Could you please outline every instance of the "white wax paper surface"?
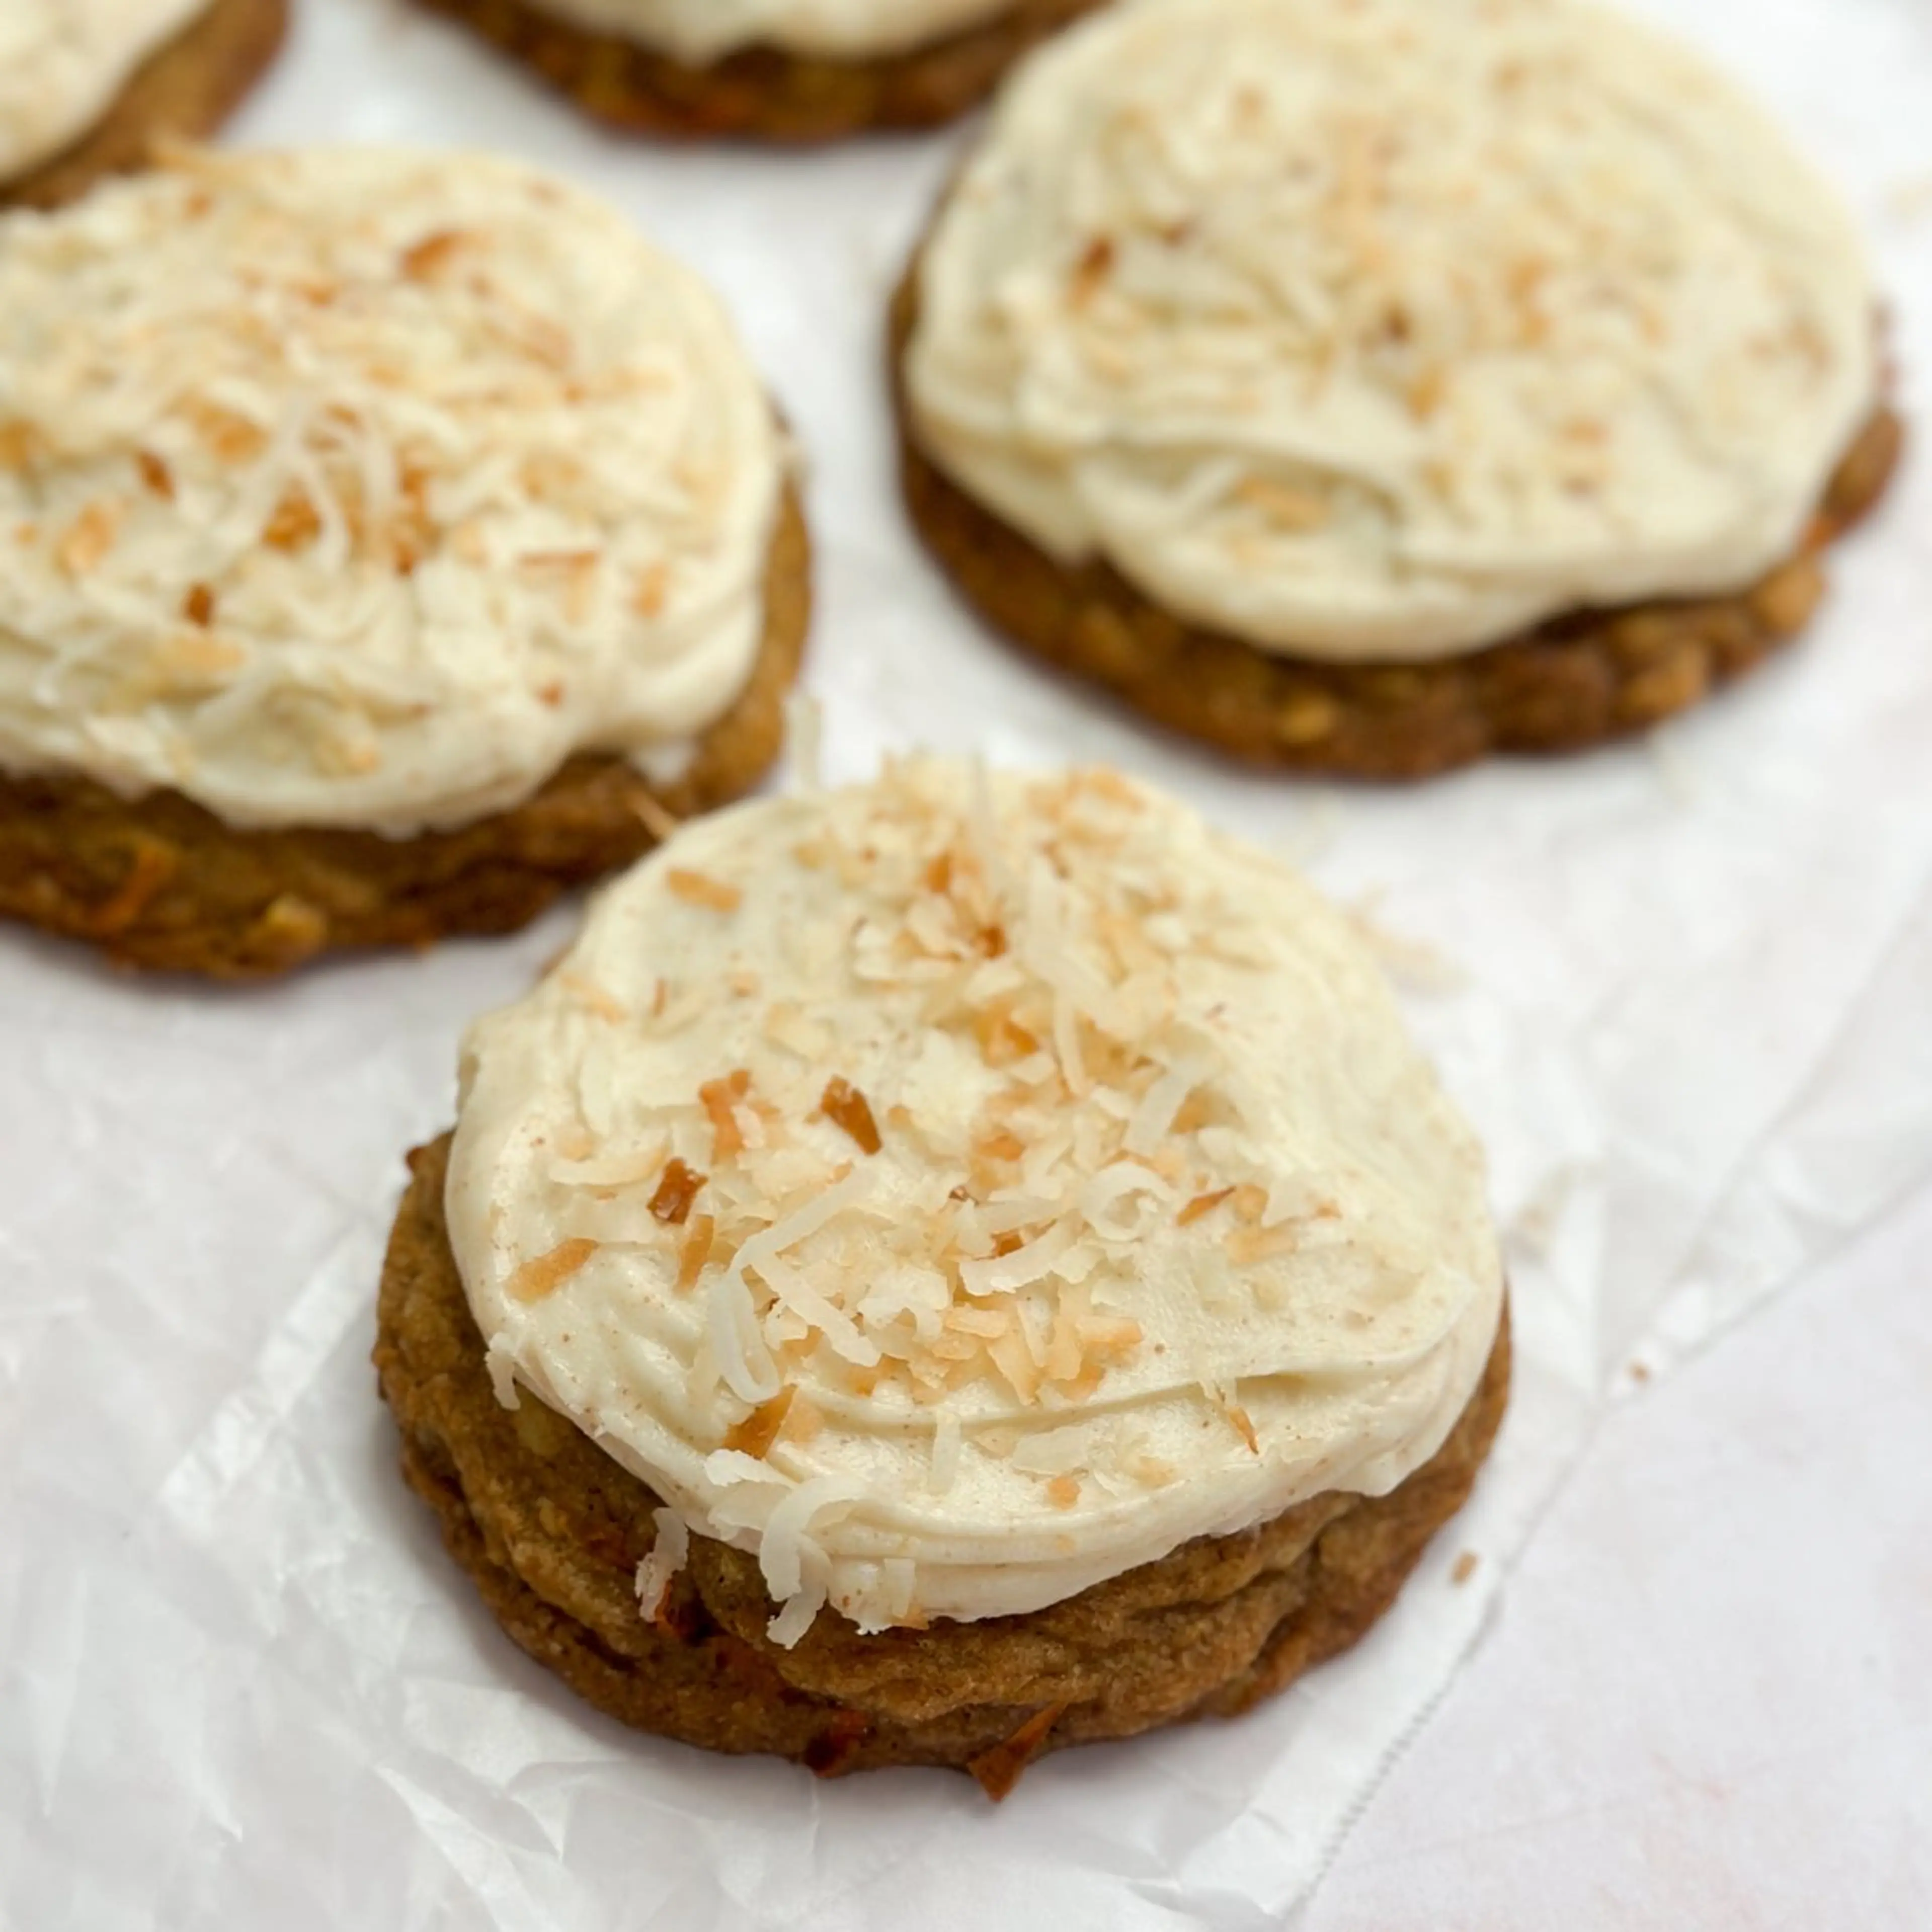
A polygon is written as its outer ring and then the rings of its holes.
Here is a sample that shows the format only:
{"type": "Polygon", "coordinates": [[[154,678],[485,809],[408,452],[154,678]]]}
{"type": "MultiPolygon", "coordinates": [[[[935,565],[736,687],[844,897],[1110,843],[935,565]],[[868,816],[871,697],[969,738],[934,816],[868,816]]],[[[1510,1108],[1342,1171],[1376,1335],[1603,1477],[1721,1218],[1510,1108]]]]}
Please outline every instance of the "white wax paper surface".
{"type": "MultiPolygon", "coordinates": [[[[1668,1368],[1932,1174],[1932,476],[1915,461],[1880,521],[1843,551],[1830,607],[1802,650],[1652,742],[1567,762],[1487,769],[1413,793],[1334,792],[1236,772],[1144,730],[987,638],[923,562],[897,508],[880,377],[883,303],[958,140],[866,146],[812,158],[674,152],[608,141],[454,32],[381,0],[306,0],[286,62],[237,130],[248,141],[405,140],[503,147],[585,178],[716,279],[809,452],[824,598],[811,670],[832,777],[863,775],[888,747],[976,748],[1004,763],[1105,758],[1186,794],[1224,823],[1296,856],[1373,924],[1418,1027],[1491,1147],[1498,1211],[1510,1229],[1520,1366],[1514,1412],[1473,1504],[1434,1549],[1394,1613],[1358,1651],[1250,1719],[1049,1760],[997,1811],[956,1776],[906,1772],[821,1786],[788,1766],[723,1760],[631,1736],[584,1709],[503,1640],[394,1472],[394,1444],[368,1365],[374,1285],[404,1149],[448,1123],[458,1036],[470,1016],[515,995],[572,927],[568,910],[515,940],[332,968],[265,992],[214,992],[118,976],[69,949],[0,934],[0,1922],[16,1928],[525,1928],[1263,1926],[1288,1912],[1478,1635],[1538,1513],[1617,1390],[1668,1368]]],[[[1913,0],[1650,0],[1758,86],[1834,168],[1874,234],[1909,412],[1932,370],[1932,14],[1913,0]]]]}

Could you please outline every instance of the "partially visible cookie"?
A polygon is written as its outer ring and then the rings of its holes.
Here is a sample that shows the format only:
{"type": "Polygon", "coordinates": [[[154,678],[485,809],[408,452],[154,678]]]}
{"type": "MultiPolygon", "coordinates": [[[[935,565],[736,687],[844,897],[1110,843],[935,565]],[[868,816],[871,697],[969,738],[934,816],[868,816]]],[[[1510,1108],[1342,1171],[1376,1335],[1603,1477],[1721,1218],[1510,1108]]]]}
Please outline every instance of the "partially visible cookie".
{"type": "Polygon", "coordinates": [[[0,592],[0,914],[94,942],[124,962],[238,977],[281,971],[323,951],[510,930],[570,886],[634,860],[673,821],[741,796],[773,761],[809,620],[810,556],[784,434],[714,298],[598,201],[549,177],[485,158],[349,150],[278,155],[185,154],[58,214],[0,222],[0,520],[13,536],[0,592]]]}
{"type": "Polygon", "coordinates": [[[414,1484],[510,1634],[594,1702],[628,1722],[713,1748],[800,1757],[821,1771],[916,1762],[969,1767],[997,1791],[1038,1750],[1244,1708],[1363,1634],[1468,1492],[1502,1412],[1509,1367],[1502,1265],[1478,1146],[1414,1046],[1358,932],[1284,866],[1111,770],[1015,776],[916,758],[867,785],[753,802],[694,824],[598,896],[578,942],[526,998],[477,1022],[465,1040],[454,1136],[418,1155],[383,1274],[377,1361],[414,1484]]]}
{"type": "Polygon", "coordinates": [[[968,598],[1016,642],[1112,689],[1156,720],[1262,764],[1374,778],[1419,778],[1497,751],[1568,751],[1643,727],[1696,702],[1802,630],[1824,591],[1823,550],[1883,493],[1901,438],[1885,398],[1876,302],[1862,239],[1837,197],[1755,107],[1675,43],[1586,0],[1141,0],[1073,30],[1017,75],[917,254],[896,308],[893,355],[907,497],[916,525],[968,598]]]}
{"type": "Polygon", "coordinates": [[[286,34],[289,0],[10,0],[8,60],[0,76],[0,206],[53,207],[75,199],[103,177],[143,168],[165,142],[198,140],[215,132],[273,61],[286,34]]]}
{"type": "Polygon", "coordinates": [[[539,74],[598,118],[633,131],[674,139],[734,138],[808,145],[870,131],[925,128],[951,120],[980,103],[1016,59],[1100,0],[850,0],[832,8],[796,4],[797,0],[421,0],[421,3],[462,22],[539,74]]]}

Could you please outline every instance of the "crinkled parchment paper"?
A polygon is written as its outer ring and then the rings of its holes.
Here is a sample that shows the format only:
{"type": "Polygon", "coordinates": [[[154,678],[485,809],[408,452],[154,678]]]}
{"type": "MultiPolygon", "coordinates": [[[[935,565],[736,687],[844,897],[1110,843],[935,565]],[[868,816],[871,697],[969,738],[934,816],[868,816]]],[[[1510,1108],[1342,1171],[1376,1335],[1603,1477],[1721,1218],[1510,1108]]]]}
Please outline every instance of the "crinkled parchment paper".
{"type": "MultiPolygon", "coordinates": [[[[1297,856],[1369,921],[1450,1085],[1487,1136],[1513,1256],[1520,1370],[1516,1408],[1473,1508],[1441,1540],[1394,1615],[1358,1652],[1252,1719],[1050,1760],[998,1812],[962,1778],[898,1773],[824,1786],[786,1766],[722,1761],[627,1735],[576,1704],[500,1638],[400,1484],[368,1362],[374,1274],[405,1148],[447,1122],[457,1036],[468,1016],[515,994],[571,927],[566,913],[515,941],[328,969],[272,991],[219,994],[117,977],[71,951],[0,934],[0,1922],[22,1932],[136,1928],[532,1928],[1260,1927],[1287,1911],[1480,1632],[1515,1552],[1616,1391],[1670,1366],[1932,1174],[1932,470],[1916,461],[1881,522],[1844,551],[1826,618],[1790,659],[1648,743],[1564,764],[1485,770],[1412,794],[1332,792],[1238,775],[1144,732],[1009,654],[956,609],[910,541],[893,498],[878,337],[886,290],[957,143],[880,145],[806,160],[672,153],[608,142],[454,33],[381,0],[306,0],[287,63],[242,125],[244,140],[408,140],[503,146],[586,178],[722,284],[811,453],[825,598],[812,669],[832,776],[863,774],[889,746],[978,747],[1003,762],[1106,758],[1187,794],[1223,821],[1297,856]]],[[[1881,250],[1908,406],[1932,377],[1932,23],[1920,0],[1651,0],[1750,77],[1832,162],[1881,250]]]]}

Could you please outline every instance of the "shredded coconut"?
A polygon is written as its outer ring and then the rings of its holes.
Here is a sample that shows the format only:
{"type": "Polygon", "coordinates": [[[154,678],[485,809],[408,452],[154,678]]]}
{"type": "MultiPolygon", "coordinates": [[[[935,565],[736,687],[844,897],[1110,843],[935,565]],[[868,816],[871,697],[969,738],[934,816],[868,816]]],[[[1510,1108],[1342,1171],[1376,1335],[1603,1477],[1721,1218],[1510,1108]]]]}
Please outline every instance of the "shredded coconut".
{"type": "Polygon", "coordinates": [[[689,1530],[683,1519],[673,1509],[659,1507],[652,1512],[657,1534],[651,1550],[639,1565],[635,1578],[635,1592],[645,1622],[654,1624],[660,1621],[674,1581],[688,1564],[690,1547],[689,1530]]]}

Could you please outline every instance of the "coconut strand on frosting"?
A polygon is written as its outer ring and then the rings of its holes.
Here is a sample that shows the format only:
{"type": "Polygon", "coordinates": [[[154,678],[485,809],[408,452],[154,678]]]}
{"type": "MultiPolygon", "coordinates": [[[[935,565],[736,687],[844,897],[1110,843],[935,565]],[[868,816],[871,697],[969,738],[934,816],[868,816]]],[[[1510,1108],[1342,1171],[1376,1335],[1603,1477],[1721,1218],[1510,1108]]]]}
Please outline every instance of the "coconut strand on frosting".
{"type": "Polygon", "coordinates": [[[788,1643],[829,1603],[865,1630],[1030,1612],[1207,1535],[1243,1528],[1328,1490],[1385,1494],[1438,1449],[1476,1388],[1498,1326],[1502,1276],[1478,1148],[1410,1042],[1366,948],[1343,918],[1284,867],[1215,833],[1182,807],[1104,770],[1030,779],[922,759],[892,766],[877,784],[740,807],[693,826],[599,898],[579,943],[531,996],[472,1030],[446,1201],[452,1250],[492,1358],[650,1484],[692,1532],[757,1552],[788,1643]]]}
{"type": "Polygon", "coordinates": [[[918,320],[904,364],[910,421],[920,450],[972,498],[1067,568],[1102,559],[1173,615],[1279,655],[1337,662],[1429,661],[1498,644],[1568,610],[1742,590],[1798,549],[1835,466],[1880,398],[1875,298],[1861,237],[1837,196],[1758,109],[1694,55],[1641,23],[1578,0],[1128,0],[1073,30],[1015,77],[937,220],[916,270],[918,320]]]}
{"type": "Polygon", "coordinates": [[[785,484],[786,454],[768,400],[709,290],[584,191],[511,162],[476,155],[346,148],[272,154],[178,153],[159,173],[100,188],[68,212],[0,222],[0,770],[82,773],[124,795],[177,790],[237,827],[318,825],[408,835],[464,824],[521,802],[580,752],[675,765],[743,692],[764,630],[764,574],[785,484]]]}

